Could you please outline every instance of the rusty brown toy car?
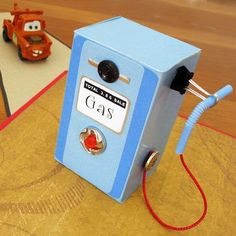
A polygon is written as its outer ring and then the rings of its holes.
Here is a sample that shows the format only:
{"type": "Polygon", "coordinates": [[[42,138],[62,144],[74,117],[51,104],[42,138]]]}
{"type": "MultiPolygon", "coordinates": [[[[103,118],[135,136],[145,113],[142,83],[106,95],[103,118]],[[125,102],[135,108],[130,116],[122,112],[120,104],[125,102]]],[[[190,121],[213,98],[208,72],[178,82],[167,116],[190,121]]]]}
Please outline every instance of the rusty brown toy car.
{"type": "Polygon", "coordinates": [[[5,42],[13,42],[17,46],[18,50],[18,55],[21,60],[25,60],[34,61],[46,59],[51,53],[50,49],[52,44],[52,42],[44,31],[45,27],[45,20],[43,20],[41,16],[43,13],[43,11],[32,11],[28,9],[22,10],[19,9],[17,4],[14,4],[14,9],[10,12],[14,17],[13,21],[6,19],[3,22],[3,38],[5,42]]]}

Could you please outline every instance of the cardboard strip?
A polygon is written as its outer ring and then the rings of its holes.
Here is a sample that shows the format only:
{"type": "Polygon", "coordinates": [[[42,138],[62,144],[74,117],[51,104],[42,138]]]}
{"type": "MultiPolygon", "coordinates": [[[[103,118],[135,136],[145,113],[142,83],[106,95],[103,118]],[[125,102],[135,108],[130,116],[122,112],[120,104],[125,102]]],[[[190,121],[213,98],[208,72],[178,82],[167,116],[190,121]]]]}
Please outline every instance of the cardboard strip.
{"type": "Polygon", "coordinates": [[[11,114],[8,101],[6,92],[4,86],[2,76],[1,70],[0,72],[0,92],[2,96],[5,109],[5,110],[7,117],[11,116],[11,114]]]}
{"type": "Polygon", "coordinates": [[[67,69],[60,74],[50,83],[40,91],[34,96],[26,103],[15,112],[8,118],[0,124],[0,131],[2,130],[14,120],[26,109],[31,105],[47,91],[56,84],[59,80],[64,79],[68,72],[67,69]]]}

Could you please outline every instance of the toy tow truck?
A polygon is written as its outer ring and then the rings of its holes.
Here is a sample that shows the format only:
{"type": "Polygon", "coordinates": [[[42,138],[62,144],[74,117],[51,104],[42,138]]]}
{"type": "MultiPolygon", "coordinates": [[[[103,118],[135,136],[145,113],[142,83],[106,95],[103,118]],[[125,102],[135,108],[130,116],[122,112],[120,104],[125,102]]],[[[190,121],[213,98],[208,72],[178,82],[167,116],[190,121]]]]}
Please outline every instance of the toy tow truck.
{"type": "Polygon", "coordinates": [[[36,61],[46,59],[51,53],[50,49],[52,44],[52,42],[49,38],[44,31],[45,27],[45,20],[43,20],[41,16],[43,13],[43,11],[37,11],[39,10],[34,11],[27,9],[21,11],[16,3],[14,5],[14,9],[10,12],[14,17],[13,21],[8,19],[4,19],[3,24],[3,38],[5,42],[13,42],[17,46],[18,50],[18,55],[21,60],[36,61]]]}

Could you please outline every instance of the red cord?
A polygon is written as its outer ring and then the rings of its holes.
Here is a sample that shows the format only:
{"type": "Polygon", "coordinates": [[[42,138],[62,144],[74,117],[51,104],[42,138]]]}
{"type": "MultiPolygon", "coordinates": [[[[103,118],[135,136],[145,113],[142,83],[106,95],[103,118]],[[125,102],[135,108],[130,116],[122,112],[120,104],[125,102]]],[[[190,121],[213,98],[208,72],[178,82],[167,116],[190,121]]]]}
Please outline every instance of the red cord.
{"type": "Polygon", "coordinates": [[[200,185],[197,180],[193,175],[186,164],[184,160],[183,154],[180,154],[180,159],[183,166],[191,178],[201,194],[203,201],[204,205],[204,209],[202,214],[200,218],[195,222],[192,224],[187,226],[179,227],[173,226],[166,223],[155,213],[148,199],[146,189],[146,176],[147,172],[148,171],[144,170],[142,184],[143,194],[146,205],[149,211],[152,215],[158,222],[160,224],[164,227],[170,230],[179,231],[189,230],[190,229],[195,227],[202,222],[206,215],[207,211],[207,202],[206,197],[200,185]]]}

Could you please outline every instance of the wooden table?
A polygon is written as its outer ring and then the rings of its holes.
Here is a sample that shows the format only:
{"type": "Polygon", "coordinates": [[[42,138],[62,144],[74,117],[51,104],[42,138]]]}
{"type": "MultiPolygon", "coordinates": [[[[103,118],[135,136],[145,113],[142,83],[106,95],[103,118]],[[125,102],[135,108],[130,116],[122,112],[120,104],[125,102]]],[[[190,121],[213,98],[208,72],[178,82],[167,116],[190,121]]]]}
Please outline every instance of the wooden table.
{"type": "MultiPolygon", "coordinates": [[[[0,235],[136,235],[236,235],[235,223],[236,219],[236,161],[236,140],[203,126],[196,126],[186,152],[187,162],[201,183],[206,193],[209,204],[208,214],[204,222],[198,227],[190,232],[177,233],[169,232],[157,224],[146,210],[140,188],[125,204],[119,205],[79,177],[57,163],[53,159],[65,83],[63,79],[49,91],[0,134],[0,235]]],[[[44,9],[48,31],[70,46],[74,29],[117,15],[122,15],[131,19],[195,45],[203,49],[201,60],[196,72],[195,80],[212,93],[225,83],[236,84],[234,79],[236,56],[236,4],[233,0],[222,3],[218,1],[180,1],[176,0],[156,1],[123,1],[85,1],[41,0],[35,1],[19,0],[20,7],[39,8],[44,9]]],[[[202,204],[200,196],[180,165],[178,158],[174,153],[175,147],[184,122],[183,118],[178,118],[157,173],[152,176],[148,182],[148,191],[154,207],[167,222],[177,225],[189,224],[200,215],[202,204]]],[[[236,96],[234,92],[223,102],[205,114],[200,121],[236,136],[235,120],[236,116],[236,96]]],[[[191,95],[187,95],[181,113],[187,116],[198,101],[191,95]]],[[[0,2],[0,11],[9,11],[12,7],[12,1],[4,0],[0,2]]]]}

